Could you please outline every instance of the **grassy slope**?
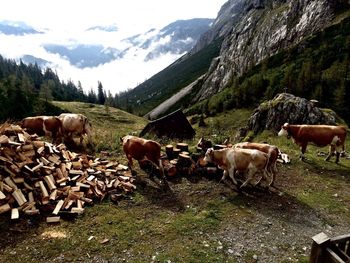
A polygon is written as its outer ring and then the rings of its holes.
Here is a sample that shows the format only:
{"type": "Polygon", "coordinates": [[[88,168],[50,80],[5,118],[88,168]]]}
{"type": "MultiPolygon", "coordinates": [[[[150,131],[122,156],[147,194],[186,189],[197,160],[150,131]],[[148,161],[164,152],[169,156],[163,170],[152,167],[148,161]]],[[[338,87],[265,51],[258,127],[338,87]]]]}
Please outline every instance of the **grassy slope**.
{"type": "MultiPolygon", "coordinates": [[[[285,262],[289,256],[295,261],[302,260],[308,255],[311,242],[310,235],[316,234],[330,226],[337,232],[341,227],[350,225],[350,194],[348,190],[350,185],[350,160],[342,159],[340,165],[324,161],[316,155],[317,148],[312,147],[308,148],[309,163],[303,163],[297,160],[299,153],[297,147],[285,138],[280,138],[269,132],[263,132],[255,141],[267,141],[278,146],[292,158],[292,164],[287,166],[279,165],[280,173],[276,183],[281,193],[267,193],[263,191],[249,191],[244,194],[238,194],[223,184],[218,184],[216,179],[194,177],[171,182],[172,194],[164,194],[146,180],[144,173],[139,170],[138,189],[132,196],[116,205],[107,200],[86,209],[84,214],[72,221],[64,221],[57,225],[50,225],[40,222],[40,218],[32,218],[18,222],[9,222],[7,214],[0,217],[0,262],[80,262],[164,262],[168,260],[172,262],[236,262],[240,259],[246,262],[254,262],[251,257],[255,254],[262,258],[259,248],[246,246],[240,256],[236,256],[229,252],[236,242],[230,241],[228,233],[233,232],[233,241],[243,231],[243,240],[253,237],[260,238],[254,222],[267,217],[271,222],[270,229],[282,225],[269,242],[266,225],[261,224],[267,242],[273,243],[275,239],[283,238],[284,232],[289,232],[294,236],[288,239],[298,238],[296,242],[279,240],[275,252],[267,246],[263,254],[280,257],[278,262],[285,262]],[[298,219],[303,223],[297,225],[296,234],[293,230],[298,219]],[[105,244],[100,243],[105,239],[109,239],[105,244]]],[[[68,110],[86,114],[93,124],[95,134],[94,139],[101,149],[121,150],[115,143],[120,135],[140,130],[146,121],[112,108],[107,116],[103,107],[74,103],[56,103],[68,110]]],[[[199,137],[203,135],[218,143],[227,137],[233,137],[237,129],[245,124],[250,112],[246,109],[222,114],[214,118],[206,119],[207,128],[199,128],[194,126],[197,131],[197,138],[188,142],[193,146],[199,137]]],[[[346,149],[350,149],[350,137],[348,137],[346,149]]],[[[120,157],[122,162],[126,163],[125,157],[120,157]]]]}

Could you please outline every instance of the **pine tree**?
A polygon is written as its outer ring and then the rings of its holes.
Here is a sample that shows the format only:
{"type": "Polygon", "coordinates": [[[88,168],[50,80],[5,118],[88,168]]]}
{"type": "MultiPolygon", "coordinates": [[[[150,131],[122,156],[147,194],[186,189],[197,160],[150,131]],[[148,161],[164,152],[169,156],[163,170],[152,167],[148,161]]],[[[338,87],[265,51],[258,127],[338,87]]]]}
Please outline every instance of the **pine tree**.
{"type": "Polygon", "coordinates": [[[106,104],[105,103],[105,99],[106,101],[105,95],[102,84],[99,80],[98,82],[98,103],[102,105],[106,104]]]}

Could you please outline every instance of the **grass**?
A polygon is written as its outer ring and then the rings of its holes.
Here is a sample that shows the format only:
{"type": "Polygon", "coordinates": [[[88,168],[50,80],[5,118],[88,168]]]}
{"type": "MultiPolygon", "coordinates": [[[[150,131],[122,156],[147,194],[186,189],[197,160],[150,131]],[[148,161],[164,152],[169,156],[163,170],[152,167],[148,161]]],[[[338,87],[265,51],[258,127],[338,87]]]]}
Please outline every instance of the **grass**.
{"type": "MultiPolygon", "coordinates": [[[[254,138],[254,141],[267,141],[278,146],[282,151],[290,155],[292,161],[291,165],[279,165],[279,175],[277,185],[280,192],[272,193],[257,189],[239,193],[222,184],[218,184],[218,178],[181,178],[171,182],[172,193],[164,193],[148,180],[146,175],[138,168],[137,191],[117,204],[105,200],[85,209],[84,214],[72,220],[64,220],[58,225],[49,225],[43,222],[41,217],[23,217],[20,221],[10,222],[8,214],[0,215],[0,262],[31,262],[35,261],[50,262],[213,262],[238,262],[243,259],[247,262],[255,262],[253,256],[257,254],[259,262],[262,256],[257,248],[247,247],[242,252],[242,259],[229,252],[234,249],[235,239],[243,230],[243,239],[255,234],[250,232],[256,221],[266,217],[274,223],[270,227],[281,224],[287,231],[300,218],[308,223],[307,215],[317,214],[320,219],[316,219],[317,226],[312,234],[318,234],[327,224],[337,229],[337,227],[350,224],[350,194],[348,190],[350,185],[350,160],[341,159],[341,164],[337,165],[333,162],[324,162],[323,157],[316,156],[317,151],[326,150],[310,146],[307,150],[307,162],[298,161],[299,149],[292,141],[276,136],[273,132],[265,131],[254,138]],[[235,234],[230,237],[228,231],[235,234]]],[[[127,164],[119,145],[119,136],[140,131],[147,122],[143,119],[110,107],[109,112],[101,106],[78,103],[58,103],[54,103],[70,112],[81,112],[88,116],[93,125],[96,149],[114,151],[122,163],[127,164]]],[[[207,127],[203,128],[193,125],[197,132],[196,138],[187,141],[193,151],[198,138],[203,136],[218,144],[228,137],[234,142],[235,134],[240,127],[244,127],[251,112],[250,110],[236,110],[205,119],[207,127]]],[[[302,248],[311,246],[311,233],[297,232],[298,242],[293,246],[281,241],[280,262],[289,262],[288,256],[296,262],[307,262],[308,250],[305,254],[302,248]]],[[[271,231],[261,222],[262,231],[271,231]]],[[[345,147],[350,150],[349,136],[345,147]]],[[[280,239],[282,230],[274,234],[280,239]]],[[[266,254],[273,253],[267,249],[269,244],[266,244],[266,254]]],[[[163,139],[162,144],[167,144],[171,141],[163,139]]]]}

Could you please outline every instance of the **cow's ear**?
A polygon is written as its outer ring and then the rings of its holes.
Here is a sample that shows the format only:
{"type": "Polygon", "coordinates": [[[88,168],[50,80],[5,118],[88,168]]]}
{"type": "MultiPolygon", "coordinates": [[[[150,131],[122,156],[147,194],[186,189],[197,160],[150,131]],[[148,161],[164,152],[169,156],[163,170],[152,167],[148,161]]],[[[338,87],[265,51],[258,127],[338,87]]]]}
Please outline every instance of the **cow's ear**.
{"type": "Polygon", "coordinates": [[[121,137],[120,136],[120,141],[123,142],[123,138],[121,137]]]}

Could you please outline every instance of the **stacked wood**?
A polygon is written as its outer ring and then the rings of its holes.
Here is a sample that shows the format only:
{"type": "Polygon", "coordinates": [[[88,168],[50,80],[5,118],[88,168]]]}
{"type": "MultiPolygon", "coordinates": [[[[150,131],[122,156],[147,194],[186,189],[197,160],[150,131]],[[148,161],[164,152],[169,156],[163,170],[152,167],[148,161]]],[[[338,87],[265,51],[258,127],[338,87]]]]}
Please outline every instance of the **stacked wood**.
{"type": "Polygon", "coordinates": [[[136,187],[133,183],[133,178],[127,167],[116,162],[90,156],[69,151],[64,144],[56,145],[39,140],[37,136],[29,135],[20,126],[5,124],[0,126],[0,214],[11,211],[11,219],[18,219],[22,214],[31,215],[50,212],[46,222],[59,222],[61,213],[81,214],[86,204],[91,204],[96,200],[102,200],[110,193],[122,195],[132,192],[136,187]]]}
{"type": "Polygon", "coordinates": [[[177,143],[177,146],[175,146],[183,152],[188,152],[188,144],[186,143],[177,143]]]}

